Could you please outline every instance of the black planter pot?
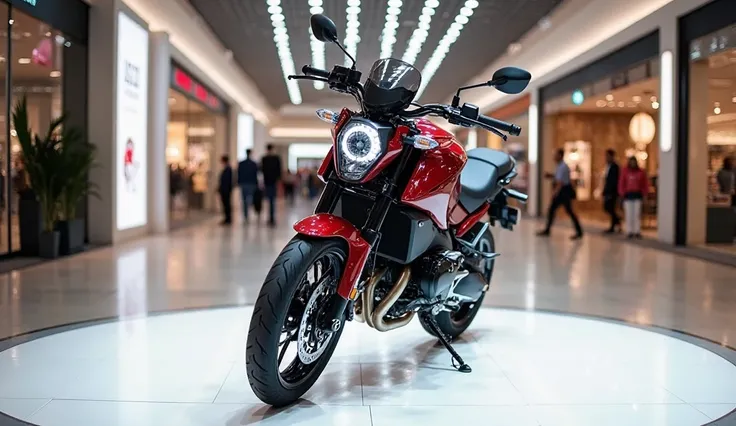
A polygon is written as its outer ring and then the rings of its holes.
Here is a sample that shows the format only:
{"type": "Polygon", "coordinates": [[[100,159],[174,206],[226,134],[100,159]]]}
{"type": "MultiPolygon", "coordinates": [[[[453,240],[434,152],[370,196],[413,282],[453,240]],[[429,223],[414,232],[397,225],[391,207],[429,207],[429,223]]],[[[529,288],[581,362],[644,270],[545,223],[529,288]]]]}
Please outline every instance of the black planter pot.
{"type": "Polygon", "coordinates": [[[60,236],[59,255],[68,255],[80,252],[84,249],[84,240],[85,224],[83,219],[74,219],[69,221],[61,221],[57,223],[56,228],[59,232],[60,236]]]}
{"type": "Polygon", "coordinates": [[[45,231],[40,233],[38,242],[39,253],[39,257],[47,259],[53,259],[59,256],[60,231],[53,231],[49,232],[45,231]]]}
{"type": "Polygon", "coordinates": [[[34,257],[39,255],[39,244],[42,227],[42,217],[40,204],[37,200],[33,191],[27,190],[19,193],[18,208],[20,243],[20,251],[22,256],[34,257]]]}

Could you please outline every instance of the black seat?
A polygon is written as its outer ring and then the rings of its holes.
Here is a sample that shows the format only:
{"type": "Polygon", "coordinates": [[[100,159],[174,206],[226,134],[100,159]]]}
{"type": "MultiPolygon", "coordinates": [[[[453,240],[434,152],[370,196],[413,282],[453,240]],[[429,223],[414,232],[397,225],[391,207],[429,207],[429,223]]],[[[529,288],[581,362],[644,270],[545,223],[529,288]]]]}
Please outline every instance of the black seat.
{"type": "Polygon", "coordinates": [[[479,208],[484,202],[495,195],[499,188],[498,181],[508,176],[515,169],[515,160],[508,153],[488,148],[475,148],[467,152],[468,159],[460,175],[461,189],[459,201],[468,212],[472,212],[479,208]]]}

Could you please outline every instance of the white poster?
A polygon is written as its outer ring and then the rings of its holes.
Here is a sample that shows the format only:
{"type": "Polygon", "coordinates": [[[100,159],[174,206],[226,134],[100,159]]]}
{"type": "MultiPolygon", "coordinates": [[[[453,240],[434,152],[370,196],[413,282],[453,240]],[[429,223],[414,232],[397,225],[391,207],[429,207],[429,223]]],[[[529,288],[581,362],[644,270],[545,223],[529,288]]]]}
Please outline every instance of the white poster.
{"type": "Polygon", "coordinates": [[[238,114],[237,131],[237,158],[239,162],[245,159],[247,149],[252,149],[254,144],[254,121],[253,116],[243,113],[238,114]]]}
{"type": "Polygon", "coordinates": [[[147,127],[149,35],[147,30],[121,11],[118,16],[117,89],[117,135],[116,139],[117,183],[116,187],[117,199],[117,229],[122,230],[147,225],[147,127]]]}

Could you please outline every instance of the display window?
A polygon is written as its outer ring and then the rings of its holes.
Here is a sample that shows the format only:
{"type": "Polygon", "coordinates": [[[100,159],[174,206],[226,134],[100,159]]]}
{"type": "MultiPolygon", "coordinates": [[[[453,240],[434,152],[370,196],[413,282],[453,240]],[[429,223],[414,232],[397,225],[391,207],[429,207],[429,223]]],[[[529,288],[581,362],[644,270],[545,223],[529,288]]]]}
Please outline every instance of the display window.
{"type": "MultiPolygon", "coordinates": [[[[28,255],[34,255],[40,225],[32,220],[35,202],[21,156],[21,148],[12,124],[12,110],[21,97],[26,97],[30,126],[33,133],[45,134],[53,120],[72,109],[74,113],[67,115],[73,124],[83,128],[86,114],[77,114],[77,105],[67,105],[64,88],[66,83],[76,84],[78,80],[86,78],[84,74],[67,75],[66,71],[75,68],[78,64],[65,64],[67,52],[72,49],[81,49],[86,53],[86,48],[48,24],[16,8],[0,2],[1,31],[5,36],[0,39],[0,238],[0,256],[26,251],[28,255]]],[[[77,213],[80,217],[85,215],[85,208],[79,208],[77,213]]],[[[87,61],[85,56],[72,55],[83,62],[87,61]]],[[[82,99],[87,95],[80,93],[82,99]]]]}
{"type": "MultiPolygon", "coordinates": [[[[603,191],[610,168],[606,154],[609,149],[615,151],[615,162],[622,170],[632,156],[649,179],[649,193],[643,194],[642,207],[642,234],[646,237],[656,238],[657,218],[657,184],[659,149],[657,142],[657,130],[659,103],[659,63],[656,57],[629,66],[618,72],[590,81],[580,81],[577,87],[545,100],[543,106],[543,153],[545,172],[551,172],[554,166],[551,162],[555,151],[563,149],[564,159],[571,171],[571,177],[576,193],[575,207],[582,223],[596,227],[610,227],[611,215],[604,208],[603,191]]],[[[616,203],[617,216],[622,217],[621,205],[616,203]]]]}
{"type": "Polygon", "coordinates": [[[169,91],[169,117],[166,156],[169,169],[170,189],[170,215],[172,227],[190,220],[209,215],[216,210],[217,204],[215,196],[218,175],[221,169],[220,158],[223,153],[227,153],[227,120],[223,102],[177,67],[173,66],[172,87],[169,91]]]}
{"type": "Polygon", "coordinates": [[[689,200],[703,215],[693,215],[692,220],[704,222],[703,226],[692,226],[703,231],[703,235],[690,235],[690,242],[711,249],[736,254],[736,90],[736,24],[690,42],[689,68],[689,135],[690,153],[703,153],[701,163],[690,163],[690,175],[694,185],[701,186],[703,196],[689,200]],[[692,173],[700,168],[701,173],[692,173]]]}

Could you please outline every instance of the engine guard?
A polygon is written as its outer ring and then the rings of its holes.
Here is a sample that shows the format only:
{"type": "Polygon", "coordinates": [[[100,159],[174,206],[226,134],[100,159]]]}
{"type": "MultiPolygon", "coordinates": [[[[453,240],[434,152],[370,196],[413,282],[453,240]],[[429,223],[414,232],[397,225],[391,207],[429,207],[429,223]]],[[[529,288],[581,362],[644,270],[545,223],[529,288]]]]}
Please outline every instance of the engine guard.
{"type": "Polygon", "coordinates": [[[351,223],[345,219],[328,213],[319,213],[305,218],[294,224],[294,229],[298,234],[316,238],[340,238],[346,241],[348,245],[348,257],[346,261],[345,269],[338,283],[337,294],[346,301],[351,299],[352,292],[362,272],[371,249],[370,245],[362,236],[359,230],[351,223]]]}

